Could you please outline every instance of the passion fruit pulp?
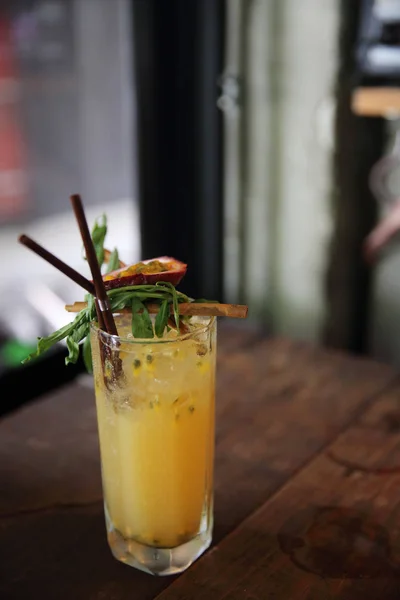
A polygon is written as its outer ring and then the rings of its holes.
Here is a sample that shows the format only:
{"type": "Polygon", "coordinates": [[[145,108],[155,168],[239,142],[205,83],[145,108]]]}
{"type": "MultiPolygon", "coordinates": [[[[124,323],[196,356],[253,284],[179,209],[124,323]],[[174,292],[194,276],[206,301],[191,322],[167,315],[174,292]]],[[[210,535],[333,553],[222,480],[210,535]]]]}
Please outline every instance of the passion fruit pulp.
{"type": "Polygon", "coordinates": [[[152,259],[144,260],[140,262],[117,269],[103,276],[104,283],[107,290],[134,285],[153,285],[159,281],[169,282],[175,286],[179,284],[185,274],[187,269],[187,265],[171,257],[164,256],[152,259]]]}

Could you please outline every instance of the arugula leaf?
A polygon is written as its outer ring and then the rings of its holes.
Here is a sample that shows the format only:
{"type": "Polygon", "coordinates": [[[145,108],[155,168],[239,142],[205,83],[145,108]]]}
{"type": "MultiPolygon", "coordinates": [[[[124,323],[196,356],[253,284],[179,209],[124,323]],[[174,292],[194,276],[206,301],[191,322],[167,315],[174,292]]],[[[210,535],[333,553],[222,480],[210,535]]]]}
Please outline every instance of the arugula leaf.
{"type": "Polygon", "coordinates": [[[99,219],[96,219],[91,235],[95,249],[98,262],[101,268],[104,261],[104,242],[107,232],[107,220],[106,215],[103,214],[99,219]]]}
{"type": "Polygon", "coordinates": [[[69,352],[68,356],[65,359],[65,364],[67,365],[71,363],[76,363],[78,359],[79,355],[79,346],[77,342],[75,341],[73,336],[67,336],[66,341],[69,352]]]}
{"type": "Polygon", "coordinates": [[[106,271],[106,273],[109,273],[119,268],[119,256],[117,248],[114,248],[110,255],[109,260],[106,271]]]}
{"type": "Polygon", "coordinates": [[[76,349],[74,343],[78,344],[86,335],[88,331],[91,318],[87,307],[77,314],[74,320],[48,336],[43,338],[38,338],[37,349],[22,361],[23,364],[49,350],[52,346],[66,338],[69,351],[69,355],[66,359],[66,364],[77,361],[76,349]]]}
{"type": "Polygon", "coordinates": [[[88,319],[86,319],[82,324],[75,328],[73,332],[67,337],[66,341],[69,353],[65,360],[66,366],[70,363],[76,363],[79,357],[79,344],[82,340],[86,338],[89,332],[89,327],[90,327],[88,319]]]}
{"type": "Polygon", "coordinates": [[[66,325],[60,329],[46,337],[42,338],[38,338],[37,349],[22,361],[23,364],[34,358],[35,358],[42,354],[48,350],[54,345],[72,333],[75,328],[75,323],[77,319],[76,317],[72,322],[66,325]]]}
{"type": "MultiPolygon", "coordinates": [[[[172,302],[176,327],[179,328],[180,320],[188,321],[191,317],[179,317],[179,302],[197,302],[205,300],[193,300],[180,292],[169,282],[158,282],[154,285],[145,285],[127,286],[110,290],[107,293],[110,299],[112,310],[116,312],[128,306],[132,309],[132,332],[134,337],[147,339],[154,338],[154,334],[158,337],[162,337],[165,330],[170,331],[168,323],[170,312],[170,306],[172,302]],[[154,300],[159,301],[160,307],[156,316],[154,330],[150,316],[144,302],[154,300]]],[[[45,338],[39,338],[36,351],[28,356],[23,363],[42,354],[58,342],[66,338],[67,346],[69,352],[65,363],[76,362],[79,355],[79,344],[83,341],[82,351],[85,364],[88,370],[91,368],[89,335],[91,321],[96,318],[95,302],[93,295],[87,294],[85,298],[87,302],[87,306],[79,312],[73,321],[45,338]]],[[[101,226],[105,226],[104,220],[101,226]]]]}
{"type": "Polygon", "coordinates": [[[154,327],[156,336],[160,338],[162,337],[169,318],[169,303],[168,298],[162,301],[159,311],[156,316],[155,321],[155,325],[154,327]]]}
{"type": "Polygon", "coordinates": [[[87,318],[85,319],[84,319],[81,325],[76,328],[72,335],[72,336],[77,343],[81,342],[89,333],[90,327],[90,322],[87,318]]]}
{"type": "Polygon", "coordinates": [[[140,299],[134,296],[132,299],[132,332],[134,337],[139,338],[154,338],[153,329],[151,319],[149,313],[147,309],[140,299]]]}
{"type": "Polygon", "coordinates": [[[180,318],[179,313],[178,300],[176,294],[174,294],[173,297],[173,308],[175,321],[178,332],[179,332],[180,328],[180,318]]]}
{"type": "Polygon", "coordinates": [[[178,293],[175,287],[169,282],[160,282],[159,281],[160,285],[156,284],[157,287],[167,287],[169,290],[172,297],[173,309],[175,322],[178,332],[179,330],[180,325],[179,306],[178,297],[178,293]]]}
{"type": "Polygon", "coordinates": [[[166,282],[158,281],[155,285],[156,288],[165,292],[169,294],[169,295],[174,294],[176,294],[178,302],[183,302],[188,303],[192,301],[188,296],[177,290],[173,284],[169,282],[166,282]]]}
{"type": "Polygon", "coordinates": [[[95,312],[95,303],[94,296],[90,294],[86,294],[85,297],[85,299],[87,303],[87,309],[89,312],[91,314],[95,312]]]}
{"type": "Polygon", "coordinates": [[[161,299],[161,300],[165,298],[165,293],[155,293],[145,292],[135,291],[133,295],[138,298],[141,298],[146,301],[150,299],[161,299]]]}
{"type": "Polygon", "coordinates": [[[91,336],[87,335],[83,343],[82,352],[83,356],[83,360],[88,373],[93,373],[92,353],[91,350],[90,337],[91,336]]]}
{"type": "Polygon", "coordinates": [[[124,292],[126,293],[119,294],[116,296],[112,298],[110,298],[110,304],[113,312],[116,312],[128,306],[131,306],[132,300],[132,292],[124,292]]]}

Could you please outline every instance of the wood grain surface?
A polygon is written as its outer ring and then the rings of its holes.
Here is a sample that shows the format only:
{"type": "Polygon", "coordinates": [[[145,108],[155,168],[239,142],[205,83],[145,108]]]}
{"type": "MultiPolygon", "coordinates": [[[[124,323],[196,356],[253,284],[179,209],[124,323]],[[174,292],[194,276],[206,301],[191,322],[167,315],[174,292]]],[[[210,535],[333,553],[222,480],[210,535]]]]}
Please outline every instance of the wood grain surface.
{"type": "Polygon", "coordinates": [[[332,444],[292,479],[276,494],[163,593],[156,600],[176,600],[253,599],[328,600],[332,598],[347,600],[398,600],[400,593],[400,384],[380,399],[332,444]]]}
{"type": "Polygon", "coordinates": [[[154,578],[114,561],[107,546],[101,496],[100,469],[93,392],[86,378],[21,409],[0,421],[0,599],[36,598],[64,600],[208,598],[240,599],[357,598],[376,599],[366,594],[383,578],[386,582],[385,595],[375,600],[392,600],[397,579],[397,556],[393,544],[397,522],[397,503],[400,498],[400,477],[396,470],[400,460],[400,390],[397,386],[397,374],[390,368],[379,364],[285,340],[267,339],[257,331],[239,327],[220,327],[218,356],[214,543],[209,552],[180,577],[154,578]],[[369,568],[361,559],[370,552],[369,568]]]}

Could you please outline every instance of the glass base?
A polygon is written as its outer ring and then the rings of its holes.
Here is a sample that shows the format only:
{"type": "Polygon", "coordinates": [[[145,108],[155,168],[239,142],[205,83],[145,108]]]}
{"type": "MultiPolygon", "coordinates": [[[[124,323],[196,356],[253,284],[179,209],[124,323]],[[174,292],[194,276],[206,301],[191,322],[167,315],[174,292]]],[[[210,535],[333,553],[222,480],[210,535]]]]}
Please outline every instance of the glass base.
{"type": "Polygon", "coordinates": [[[212,522],[210,522],[208,529],[200,533],[191,540],[173,548],[158,548],[153,546],[149,546],[132,539],[127,539],[123,537],[121,533],[114,528],[107,518],[108,541],[112,554],[117,560],[150,574],[160,576],[177,574],[185,570],[198,558],[205,552],[210,545],[212,540],[212,522]]]}

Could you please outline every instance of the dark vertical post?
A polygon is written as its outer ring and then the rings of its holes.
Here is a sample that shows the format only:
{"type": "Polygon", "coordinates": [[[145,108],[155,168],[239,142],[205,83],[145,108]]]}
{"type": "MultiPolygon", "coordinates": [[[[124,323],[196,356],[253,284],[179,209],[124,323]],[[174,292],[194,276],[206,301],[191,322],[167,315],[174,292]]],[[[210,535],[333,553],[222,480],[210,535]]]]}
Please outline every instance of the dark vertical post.
{"type": "Polygon", "coordinates": [[[365,237],[371,230],[376,220],[376,202],[369,189],[368,179],[371,168],[382,154],[384,138],[384,125],[382,119],[364,118],[354,115],[351,109],[351,96],[355,82],[355,58],[362,4],[361,0],[341,0],[341,25],[339,49],[339,66],[336,95],[337,102],[336,125],[336,149],[334,161],[334,185],[333,202],[334,230],[330,251],[326,285],[327,303],[327,317],[324,335],[324,342],[331,346],[341,348],[360,353],[366,352],[368,348],[368,330],[372,279],[370,269],[365,263],[362,256],[362,244],[365,237]]]}
{"type": "Polygon", "coordinates": [[[146,257],[169,254],[188,263],[189,270],[181,287],[193,296],[208,296],[222,298],[222,262],[221,117],[216,105],[218,89],[217,81],[222,69],[223,31],[223,0],[134,0],[132,4],[133,16],[133,36],[137,106],[139,170],[139,200],[141,215],[142,255],[146,257]]]}

